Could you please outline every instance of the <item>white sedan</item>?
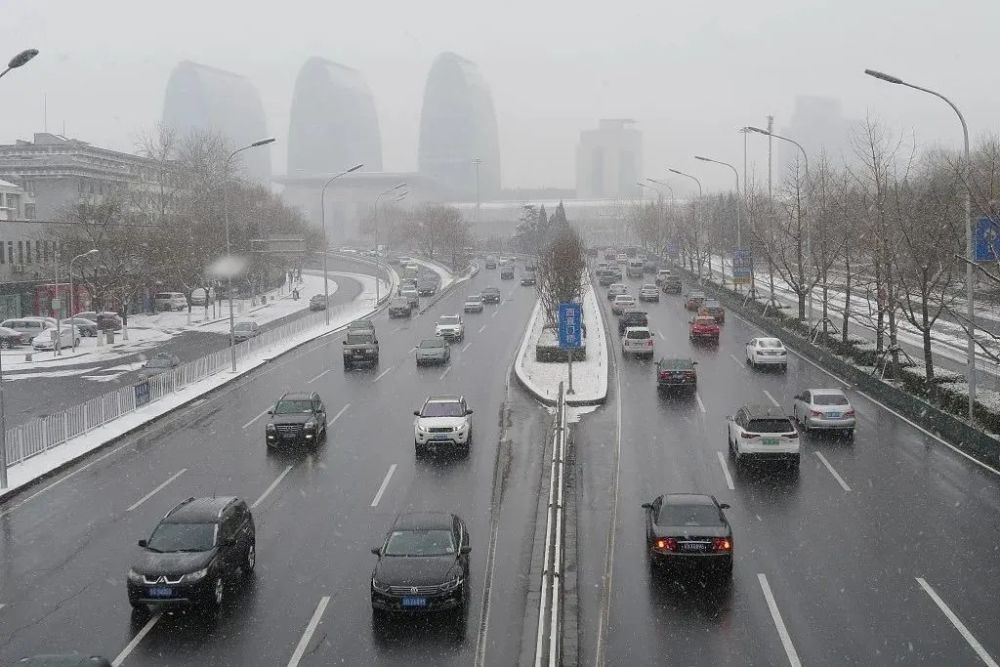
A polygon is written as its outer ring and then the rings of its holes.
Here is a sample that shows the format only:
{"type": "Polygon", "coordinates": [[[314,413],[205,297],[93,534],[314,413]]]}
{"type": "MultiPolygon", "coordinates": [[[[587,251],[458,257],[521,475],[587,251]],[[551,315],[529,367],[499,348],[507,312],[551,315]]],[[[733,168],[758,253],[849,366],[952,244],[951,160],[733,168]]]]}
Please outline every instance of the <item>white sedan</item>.
{"type": "Polygon", "coordinates": [[[758,337],[750,340],[746,346],[746,359],[748,364],[755,368],[769,366],[777,366],[783,371],[787,369],[787,350],[778,338],[758,337]]]}
{"type": "Polygon", "coordinates": [[[807,389],[794,397],[793,406],[793,417],[802,427],[805,431],[820,430],[832,430],[845,432],[849,436],[853,436],[856,423],[856,415],[853,407],[844,393],[839,389],[807,389]]]}
{"type": "Polygon", "coordinates": [[[653,357],[655,350],[654,339],[650,330],[646,327],[627,327],[621,339],[623,356],[633,355],[638,356],[653,357]]]}
{"type": "MultiPolygon", "coordinates": [[[[81,336],[79,328],[74,325],[67,325],[63,324],[61,328],[59,339],[59,348],[75,347],[79,345],[81,336]]],[[[54,327],[43,331],[32,339],[32,348],[36,350],[54,350],[56,337],[54,327]]]]}
{"type": "Polygon", "coordinates": [[[627,294],[621,294],[616,296],[612,304],[612,312],[616,315],[621,315],[626,310],[634,308],[636,304],[636,298],[627,294]]]}

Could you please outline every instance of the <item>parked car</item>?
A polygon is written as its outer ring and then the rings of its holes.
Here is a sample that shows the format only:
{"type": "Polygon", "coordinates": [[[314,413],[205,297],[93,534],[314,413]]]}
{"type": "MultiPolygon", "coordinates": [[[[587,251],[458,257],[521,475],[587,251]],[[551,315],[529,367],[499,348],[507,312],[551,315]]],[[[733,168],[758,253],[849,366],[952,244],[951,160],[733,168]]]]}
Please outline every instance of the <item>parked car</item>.
{"type": "Polygon", "coordinates": [[[420,410],[415,411],[414,430],[415,453],[418,456],[431,449],[444,448],[468,454],[473,438],[471,415],[474,413],[468,406],[464,396],[430,396],[420,410]]]}
{"type": "Polygon", "coordinates": [[[622,352],[623,356],[629,355],[650,357],[654,356],[655,342],[652,334],[647,327],[627,327],[621,339],[622,352]]]}
{"type": "Polygon", "coordinates": [[[616,315],[620,315],[627,310],[635,307],[636,301],[635,297],[627,294],[617,295],[612,303],[612,312],[616,315]]]}
{"type": "Polygon", "coordinates": [[[731,580],[733,565],[733,536],[731,527],[723,511],[730,508],[728,504],[718,502],[714,496],[698,494],[681,493],[677,494],[665,494],[642,506],[646,513],[646,547],[653,565],[673,568],[688,567],[707,568],[727,583],[731,580]]]}
{"type": "Polygon", "coordinates": [[[725,311],[719,300],[710,298],[705,300],[703,304],[698,310],[699,315],[705,314],[714,317],[718,324],[723,325],[725,322],[725,311]]]}
{"type": "Polygon", "coordinates": [[[186,298],[183,293],[177,292],[162,292],[156,294],[154,298],[154,306],[157,311],[185,311],[188,307],[188,303],[186,298]]]}
{"type": "Polygon", "coordinates": [[[790,418],[777,408],[754,405],[745,405],[733,416],[727,417],[728,425],[728,446],[730,454],[738,465],[751,458],[767,460],[771,459],[784,460],[797,467],[800,459],[800,440],[796,429],[790,418]]]}
{"type": "Polygon", "coordinates": [[[832,389],[808,389],[796,395],[793,400],[793,418],[802,428],[807,433],[814,430],[830,430],[842,432],[853,438],[856,422],[856,414],[854,409],[844,392],[839,389],[832,389]]]}
{"type": "Polygon", "coordinates": [[[418,367],[427,364],[447,364],[450,360],[450,347],[447,341],[442,338],[423,339],[415,350],[415,362],[418,367]]]}
{"type": "Polygon", "coordinates": [[[174,369],[180,365],[181,361],[176,355],[166,352],[161,352],[156,354],[145,363],[138,371],[141,376],[146,377],[152,377],[174,369]]]}
{"type": "Polygon", "coordinates": [[[61,322],[77,326],[80,332],[81,336],[88,337],[97,337],[99,328],[97,323],[91,320],[78,316],[65,319],[61,322]]]}
{"type": "Polygon", "coordinates": [[[660,298],[660,293],[658,288],[653,284],[644,284],[640,290],[639,297],[640,301],[649,302],[659,302],[660,298]]]}
{"type": "MultiPolygon", "coordinates": [[[[81,337],[80,331],[76,326],[69,324],[63,324],[59,331],[59,342],[58,344],[60,348],[75,347],[79,344],[81,337]]],[[[32,339],[32,348],[35,350],[54,350],[56,345],[55,327],[44,330],[32,339]]]]}
{"type": "Polygon", "coordinates": [[[392,297],[389,304],[388,311],[390,318],[401,317],[410,317],[412,314],[412,309],[413,307],[408,297],[404,296],[392,297]]]}
{"type": "Polygon", "coordinates": [[[233,337],[236,342],[242,342],[258,336],[259,334],[259,326],[257,322],[250,320],[246,320],[235,323],[233,331],[233,337]]]}
{"type": "Polygon", "coordinates": [[[661,286],[662,292],[666,294],[681,294],[683,288],[681,279],[677,276],[667,276],[662,279],[661,286]]]}
{"type": "Polygon", "coordinates": [[[691,291],[686,297],[685,308],[690,311],[697,311],[704,303],[706,298],[704,292],[698,291],[691,291]]]}
{"type": "Polygon", "coordinates": [[[689,358],[661,358],[656,365],[657,387],[659,391],[682,390],[694,393],[697,388],[697,372],[695,367],[697,362],[689,358]]]}
{"type": "Polygon", "coordinates": [[[485,287],[482,292],[483,303],[492,303],[499,304],[501,301],[501,293],[499,288],[495,287],[485,287]]]}
{"type": "Polygon", "coordinates": [[[206,288],[197,288],[192,291],[190,302],[192,306],[205,306],[207,304],[215,303],[216,295],[215,289],[210,287],[206,292],[206,288]]]}
{"type": "Polygon", "coordinates": [[[309,311],[315,311],[326,310],[328,307],[328,302],[326,294],[316,294],[309,299],[309,311]]]}
{"type": "Polygon", "coordinates": [[[460,315],[455,314],[451,315],[444,315],[440,316],[435,328],[435,336],[440,337],[448,341],[452,341],[459,342],[464,340],[464,324],[460,315]]]}
{"type": "Polygon", "coordinates": [[[325,406],[317,392],[287,392],[281,396],[272,409],[268,411],[269,419],[265,426],[265,442],[268,447],[274,447],[278,445],[315,444],[327,438],[327,415],[325,406]]]}
{"type": "Polygon", "coordinates": [[[0,349],[9,349],[30,343],[30,338],[18,331],[4,326],[0,326],[0,349]]]}
{"type": "Polygon", "coordinates": [[[610,285],[607,293],[607,298],[613,301],[616,297],[620,295],[627,294],[628,288],[625,284],[621,283],[615,283],[610,285]]]}
{"type": "Polygon", "coordinates": [[[8,319],[0,322],[0,326],[14,330],[20,333],[23,340],[29,343],[42,332],[55,326],[55,322],[48,318],[28,316],[30,317],[14,318],[8,319]]]}
{"type": "Polygon", "coordinates": [[[252,575],[256,561],[255,525],[251,512],[245,501],[234,497],[219,496],[208,498],[188,498],[167,512],[159,522],[148,539],[138,540],[140,550],[127,573],[127,596],[132,607],[144,611],[152,606],[205,605],[217,610],[223,604],[227,585],[240,576],[248,578],[252,575]]]}
{"type": "Polygon", "coordinates": [[[769,366],[777,367],[784,372],[787,368],[787,352],[782,342],[778,338],[762,337],[757,337],[750,340],[746,346],[746,361],[754,368],[769,366]]]}
{"type": "Polygon", "coordinates": [[[463,520],[454,514],[439,512],[405,512],[398,515],[380,547],[371,548],[378,559],[371,576],[370,593],[373,619],[382,623],[389,613],[421,614],[431,612],[453,611],[458,614],[458,623],[463,621],[469,598],[470,578],[469,555],[471,551],[469,532],[463,520]]]}
{"type": "Polygon", "coordinates": [[[118,331],[122,329],[124,325],[123,319],[117,313],[110,311],[104,311],[97,314],[96,322],[99,330],[102,331],[118,331]]]}
{"type": "Polygon", "coordinates": [[[689,328],[689,340],[692,342],[706,342],[718,344],[720,335],[720,327],[714,318],[708,315],[697,316],[690,321],[689,328]]]}
{"type": "Polygon", "coordinates": [[[624,311],[618,321],[618,334],[622,337],[627,327],[648,327],[648,317],[646,311],[634,310],[624,311]]]}
{"type": "Polygon", "coordinates": [[[484,309],[483,299],[481,295],[477,294],[471,294],[466,297],[464,304],[463,311],[467,313],[473,312],[477,313],[481,313],[484,309]]]}

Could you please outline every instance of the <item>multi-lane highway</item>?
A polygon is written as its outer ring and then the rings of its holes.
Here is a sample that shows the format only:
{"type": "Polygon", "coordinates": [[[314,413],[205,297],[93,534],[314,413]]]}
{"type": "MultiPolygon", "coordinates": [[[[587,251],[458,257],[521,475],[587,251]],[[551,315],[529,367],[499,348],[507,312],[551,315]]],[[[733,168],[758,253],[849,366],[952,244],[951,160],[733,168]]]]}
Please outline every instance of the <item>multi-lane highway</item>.
{"type": "MultiPolygon", "coordinates": [[[[757,372],[745,366],[744,344],[760,332],[730,313],[717,348],[690,345],[682,297],[664,295],[660,304],[642,304],[655,334],[658,355],[692,357],[698,361],[699,391],[691,400],[658,397],[652,361],[623,360],[616,350],[608,404],[584,420],[575,435],[582,490],[579,535],[581,593],[581,654],[586,664],[603,657],[608,665],[798,665],[981,665],[1000,658],[1000,550],[1000,475],[962,456],[805,360],[792,355],[787,373],[757,372]],[[790,414],[792,396],[808,387],[842,387],[861,418],[854,442],[819,436],[803,436],[801,471],[795,475],[770,469],[737,471],[727,453],[725,418],[745,403],[778,404],[790,414]],[[727,513],[734,530],[735,570],[731,588],[704,585],[700,580],[658,576],[650,570],[644,551],[644,516],[639,505],[664,492],[710,493],[733,507],[727,513]]],[[[641,281],[632,279],[629,291],[636,294],[641,281]]]]}
{"type": "Polygon", "coordinates": [[[535,299],[532,290],[484,271],[411,320],[375,318],[382,353],[378,369],[343,372],[340,335],[329,335],[276,360],[263,369],[152,426],[145,434],[116,445],[0,507],[0,664],[34,653],[78,651],[119,657],[121,664],[205,665],[364,664],[507,664],[519,648],[537,489],[540,450],[547,414],[508,384],[508,370],[535,299]],[[248,585],[230,590],[218,616],[171,614],[133,617],[126,598],[125,577],[138,539],[147,537],[159,518],[182,498],[233,493],[250,502],[256,522],[258,557],[255,576],[248,585]],[[436,508],[463,516],[472,536],[471,602],[465,627],[422,620],[381,629],[372,626],[369,598],[372,555],[397,511],[436,508]],[[476,440],[471,455],[464,459],[414,458],[412,415],[427,395],[463,393],[474,410],[476,440]],[[264,412],[282,392],[295,389],[318,391],[328,407],[330,437],[315,451],[267,454],[263,440],[264,412]],[[466,317],[466,340],[454,346],[450,367],[415,368],[413,347],[432,334],[437,315],[460,311],[465,295],[491,285],[502,287],[503,302],[466,317]],[[502,505],[491,510],[498,442],[505,440],[502,505]]]}

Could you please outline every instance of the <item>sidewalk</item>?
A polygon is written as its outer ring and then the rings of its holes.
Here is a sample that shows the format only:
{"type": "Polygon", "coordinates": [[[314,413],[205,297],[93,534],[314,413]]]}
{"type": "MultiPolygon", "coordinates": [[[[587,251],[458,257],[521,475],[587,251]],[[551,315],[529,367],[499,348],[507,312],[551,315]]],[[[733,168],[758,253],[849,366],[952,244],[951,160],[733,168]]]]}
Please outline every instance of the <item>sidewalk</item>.
{"type": "MultiPolygon", "coordinates": [[[[586,361],[573,361],[573,394],[567,394],[567,405],[593,405],[602,403],[607,399],[609,366],[605,327],[593,286],[587,283],[583,300],[583,317],[588,329],[585,344],[587,355],[586,361]]],[[[515,372],[522,385],[539,400],[549,405],[556,405],[559,383],[565,381],[568,387],[568,363],[562,362],[554,363],[538,362],[535,358],[535,346],[541,337],[553,335],[551,330],[543,330],[545,316],[541,302],[537,301],[515,361],[515,372]]]]}

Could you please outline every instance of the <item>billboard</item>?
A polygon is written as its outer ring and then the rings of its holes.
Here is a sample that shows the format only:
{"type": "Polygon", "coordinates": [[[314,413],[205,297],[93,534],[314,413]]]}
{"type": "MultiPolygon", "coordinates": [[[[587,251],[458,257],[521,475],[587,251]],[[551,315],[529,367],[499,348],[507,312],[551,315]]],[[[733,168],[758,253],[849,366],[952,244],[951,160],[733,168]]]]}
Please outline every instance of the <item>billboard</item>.
{"type": "Polygon", "coordinates": [[[574,349],[582,346],[582,328],[581,326],[582,314],[581,304],[569,302],[559,303],[559,314],[558,318],[559,332],[559,344],[560,348],[569,348],[574,349]]]}
{"type": "Polygon", "coordinates": [[[734,284],[750,284],[752,276],[752,256],[750,250],[746,249],[733,249],[731,253],[732,275],[734,284]]]}
{"type": "Polygon", "coordinates": [[[994,220],[987,216],[981,216],[976,220],[975,233],[975,262],[990,262],[1000,260],[1000,222],[994,220]]]}

